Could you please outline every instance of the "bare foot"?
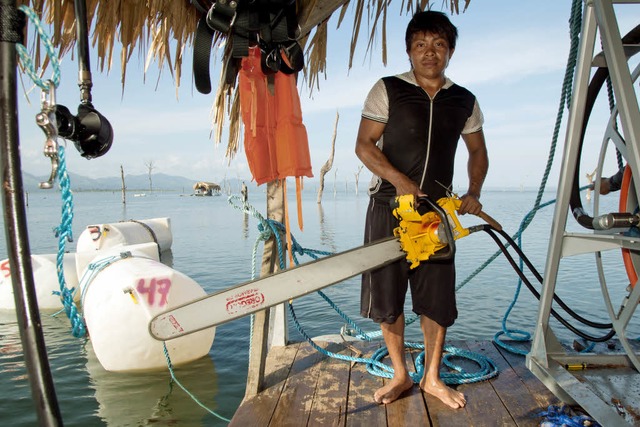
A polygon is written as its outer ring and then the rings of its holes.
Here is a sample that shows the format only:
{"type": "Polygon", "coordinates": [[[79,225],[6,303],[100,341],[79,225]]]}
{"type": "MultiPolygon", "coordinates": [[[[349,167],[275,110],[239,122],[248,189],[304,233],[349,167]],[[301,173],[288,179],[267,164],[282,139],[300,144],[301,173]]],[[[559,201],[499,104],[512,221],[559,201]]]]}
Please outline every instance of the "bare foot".
{"type": "Polygon", "coordinates": [[[441,381],[434,381],[427,385],[427,382],[423,379],[420,384],[421,390],[441,400],[445,404],[454,409],[463,408],[466,404],[466,400],[464,394],[449,387],[441,381]]]}
{"type": "Polygon", "coordinates": [[[402,379],[398,379],[394,378],[382,387],[377,390],[374,394],[374,399],[376,403],[381,404],[388,404],[398,399],[401,394],[413,386],[413,382],[410,377],[406,377],[402,379]]]}

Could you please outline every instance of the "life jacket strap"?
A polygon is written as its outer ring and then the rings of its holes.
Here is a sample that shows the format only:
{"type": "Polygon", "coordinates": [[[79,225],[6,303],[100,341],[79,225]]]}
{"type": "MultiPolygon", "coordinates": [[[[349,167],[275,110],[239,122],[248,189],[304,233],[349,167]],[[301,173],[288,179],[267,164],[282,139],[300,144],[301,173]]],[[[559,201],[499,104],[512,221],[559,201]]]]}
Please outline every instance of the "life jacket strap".
{"type": "MultiPolygon", "coordinates": [[[[226,35],[231,46],[231,57],[225,65],[224,81],[229,84],[235,83],[238,70],[237,60],[248,56],[249,47],[257,44],[263,52],[261,64],[264,74],[273,74],[279,71],[290,74],[300,71],[304,66],[304,54],[296,39],[299,35],[300,29],[297,21],[296,0],[219,0],[208,2],[210,6],[198,24],[194,41],[193,71],[197,90],[207,95],[211,90],[209,68],[210,52],[215,30],[226,35]]],[[[190,0],[201,11],[205,9],[206,0],[190,0]]]]}

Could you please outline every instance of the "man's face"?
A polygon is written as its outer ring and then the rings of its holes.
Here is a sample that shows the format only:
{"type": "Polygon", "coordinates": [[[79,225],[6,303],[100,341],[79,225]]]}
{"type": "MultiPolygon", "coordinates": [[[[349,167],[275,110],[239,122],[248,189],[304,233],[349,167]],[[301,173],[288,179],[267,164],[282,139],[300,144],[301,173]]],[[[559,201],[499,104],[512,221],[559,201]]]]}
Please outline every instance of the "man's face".
{"type": "Polygon", "coordinates": [[[448,41],[444,37],[431,33],[419,32],[414,34],[408,54],[415,73],[418,77],[429,78],[440,78],[444,76],[444,72],[454,51],[449,45],[448,41]]]}

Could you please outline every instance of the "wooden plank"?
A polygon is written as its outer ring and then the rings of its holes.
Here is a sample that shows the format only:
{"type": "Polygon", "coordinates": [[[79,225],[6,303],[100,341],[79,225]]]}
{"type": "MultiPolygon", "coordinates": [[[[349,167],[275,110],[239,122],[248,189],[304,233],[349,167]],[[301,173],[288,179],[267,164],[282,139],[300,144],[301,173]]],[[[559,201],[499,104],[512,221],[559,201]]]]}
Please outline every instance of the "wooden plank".
{"type": "Polygon", "coordinates": [[[469,350],[489,358],[495,363],[499,371],[498,376],[490,380],[491,385],[495,390],[517,425],[520,426],[538,426],[541,420],[538,414],[548,406],[540,407],[526,386],[523,379],[519,377],[502,355],[492,343],[487,341],[467,341],[469,350]]]}
{"type": "Polygon", "coordinates": [[[293,426],[306,425],[310,413],[318,379],[319,367],[319,362],[326,357],[308,344],[304,343],[300,347],[297,354],[290,373],[286,381],[276,408],[270,423],[270,425],[278,427],[283,426],[293,426]]]}
{"type": "Polygon", "coordinates": [[[281,347],[272,347],[268,354],[264,381],[265,389],[272,389],[277,387],[282,388],[291,371],[293,363],[299,350],[301,343],[296,343],[281,347]]]}
{"type": "MultiPolygon", "coordinates": [[[[489,381],[454,386],[466,395],[468,405],[462,409],[451,409],[438,399],[421,392],[417,386],[390,405],[378,405],[373,400],[374,391],[385,383],[383,379],[367,372],[364,364],[357,363],[352,368],[349,362],[325,357],[306,343],[271,349],[266,363],[265,390],[256,396],[245,399],[233,418],[231,426],[258,425],[364,426],[371,427],[380,425],[397,426],[413,425],[434,426],[491,426],[498,425],[537,426],[540,420],[538,414],[549,406],[562,404],[525,366],[523,357],[508,352],[487,341],[456,342],[452,345],[479,353],[491,358],[500,370],[499,376],[489,381]]],[[[362,353],[362,357],[370,357],[381,343],[351,343],[362,353]]],[[[325,344],[330,351],[351,354],[344,344],[325,344]]],[[[472,361],[455,361],[473,371],[477,367],[472,361]]],[[[413,362],[420,351],[409,351],[407,363],[413,362]]]]}
{"type": "Polygon", "coordinates": [[[266,358],[268,353],[267,348],[269,329],[269,320],[270,312],[268,308],[259,312],[255,313],[254,320],[254,326],[252,336],[250,337],[251,343],[251,352],[249,357],[249,361],[247,375],[247,382],[245,390],[245,397],[251,397],[256,395],[264,389],[264,375],[266,364],[266,358]]]}
{"type": "MultiPolygon", "coordinates": [[[[478,426],[499,426],[516,425],[492,386],[488,381],[468,384],[462,384],[457,387],[458,390],[464,393],[467,401],[465,408],[471,421],[469,425],[478,426]]],[[[456,362],[466,370],[472,371],[478,367],[475,363],[456,360],[456,362]]],[[[451,344],[461,349],[468,350],[465,342],[457,341],[451,344]]]]}
{"type": "Polygon", "coordinates": [[[255,396],[249,398],[245,398],[231,420],[230,427],[236,426],[241,427],[249,425],[268,425],[271,419],[277,405],[283,388],[298,350],[299,344],[295,344],[284,347],[276,348],[272,348],[266,360],[266,375],[264,380],[265,390],[261,393],[255,396]]]}
{"type": "Polygon", "coordinates": [[[493,344],[515,372],[523,381],[535,401],[541,408],[545,408],[551,405],[560,405],[563,403],[525,366],[525,358],[524,356],[512,353],[494,344],[493,344]]]}
{"type": "MultiPolygon", "coordinates": [[[[383,385],[382,378],[370,374],[366,369],[365,365],[361,363],[357,363],[351,369],[351,378],[348,396],[346,426],[352,427],[369,427],[386,425],[386,412],[385,405],[378,405],[373,398],[374,391],[383,385]]],[[[363,353],[363,357],[370,357],[375,350],[380,346],[379,342],[355,345],[363,353]]]]}
{"type": "MultiPolygon", "coordinates": [[[[412,389],[406,392],[397,400],[386,406],[387,412],[387,424],[391,427],[414,426],[431,426],[424,398],[417,383],[412,389]]],[[[420,350],[414,349],[409,349],[406,353],[406,361],[409,372],[415,371],[415,365],[414,361],[420,352],[420,350]]]]}
{"type": "MultiPolygon", "coordinates": [[[[346,421],[347,401],[350,377],[350,362],[332,357],[328,357],[320,362],[318,383],[309,418],[308,427],[339,426],[344,426],[346,421]]],[[[343,344],[332,344],[326,346],[327,350],[336,353],[348,356],[359,356],[343,344]]]]}

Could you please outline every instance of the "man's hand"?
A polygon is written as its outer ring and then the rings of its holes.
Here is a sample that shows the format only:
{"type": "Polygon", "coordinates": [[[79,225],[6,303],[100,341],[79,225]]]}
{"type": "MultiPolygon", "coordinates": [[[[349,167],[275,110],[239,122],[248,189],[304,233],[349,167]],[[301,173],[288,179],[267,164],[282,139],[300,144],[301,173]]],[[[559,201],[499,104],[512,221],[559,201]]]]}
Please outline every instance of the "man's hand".
{"type": "Polygon", "coordinates": [[[425,196],[426,194],[422,192],[420,188],[417,183],[407,177],[402,174],[397,181],[392,183],[396,189],[396,195],[404,195],[411,194],[415,196],[413,197],[425,196]]]}
{"type": "Polygon", "coordinates": [[[462,215],[469,213],[475,215],[479,215],[482,209],[482,205],[479,200],[479,196],[472,194],[467,193],[461,197],[461,205],[459,209],[458,208],[458,213],[462,215]]]}

